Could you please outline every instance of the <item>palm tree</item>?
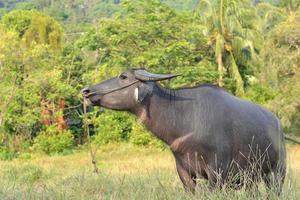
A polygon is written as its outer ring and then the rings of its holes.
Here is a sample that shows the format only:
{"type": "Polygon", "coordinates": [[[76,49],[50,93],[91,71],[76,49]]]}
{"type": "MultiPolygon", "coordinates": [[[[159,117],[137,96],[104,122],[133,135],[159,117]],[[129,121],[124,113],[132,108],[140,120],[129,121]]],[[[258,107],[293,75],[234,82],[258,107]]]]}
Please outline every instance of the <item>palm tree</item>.
{"type": "Polygon", "coordinates": [[[250,61],[257,60],[257,52],[259,48],[261,40],[261,35],[260,33],[261,29],[259,17],[257,16],[254,8],[248,0],[216,0],[212,1],[206,0],[201,0],[194,12],[194,19],[197,24],[203,24],[206,28],[208,37],[210,37],[210,41],[215,54],[215,59],[218,66],[219,76],[218,81],[218,85],[222,87],[224,86],[224,77],[227,71],[228,71],[235,83],[236,88],[235,93],[240,96],[244,96],[244,82],[241,75],[239,67],[243,66],[250,67],[250,61]]]}

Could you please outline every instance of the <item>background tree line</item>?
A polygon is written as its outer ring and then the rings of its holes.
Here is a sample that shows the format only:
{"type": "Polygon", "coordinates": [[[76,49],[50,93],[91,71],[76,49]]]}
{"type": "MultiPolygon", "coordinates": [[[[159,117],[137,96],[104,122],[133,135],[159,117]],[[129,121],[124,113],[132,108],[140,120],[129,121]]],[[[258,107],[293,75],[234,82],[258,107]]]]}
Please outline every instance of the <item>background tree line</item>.
{"type": "MultiPolygon", "coordinates": [[[[220,85],[232,93],[265,106],[279,116],[287,134],[299,135],[300,121],[300,13],[299,9],[300,1],[296,0],[289,1],[211,0],[178,0],[174,1],[164,0],[140,0],[130,1],[104,0],[100,1],[90,0],[67,0],[63,1],[47,0],[32,1],[0,0],[0,85],[1,89],[0,102],[0,158],[9,159],[27,152],[39,151],[47,153],[67,153],[78,144],[84,144],[86,140],[83,130],[83,120],[80,91],[86,85],[99,82],[132,67],[145,67],[154,72],[169,72],[183,74],[179,77],[161,84],[173,88],[208,83],[220,85]]],[[[94,142],[100,144],[115,142],[128,142],[141,145],[162,145],[146,132],[143,126],[127,113],[113,112],[106,110],[93,109],[89,114],[94,142]]]]}

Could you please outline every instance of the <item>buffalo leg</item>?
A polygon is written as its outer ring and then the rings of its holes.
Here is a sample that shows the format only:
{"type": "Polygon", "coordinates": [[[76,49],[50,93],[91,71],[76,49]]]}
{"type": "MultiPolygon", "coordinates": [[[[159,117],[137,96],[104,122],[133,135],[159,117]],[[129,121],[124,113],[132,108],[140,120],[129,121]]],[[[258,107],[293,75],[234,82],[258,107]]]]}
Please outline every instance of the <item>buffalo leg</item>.
{"type": "Polygon", "coordinates": [[[196,182],[194,179],[195,177],[187,170],[183,167],[179,160],[176,159],[176,166],[179,177],[183,184],[186,191],[194,193],[195,192],[196,182]]]}

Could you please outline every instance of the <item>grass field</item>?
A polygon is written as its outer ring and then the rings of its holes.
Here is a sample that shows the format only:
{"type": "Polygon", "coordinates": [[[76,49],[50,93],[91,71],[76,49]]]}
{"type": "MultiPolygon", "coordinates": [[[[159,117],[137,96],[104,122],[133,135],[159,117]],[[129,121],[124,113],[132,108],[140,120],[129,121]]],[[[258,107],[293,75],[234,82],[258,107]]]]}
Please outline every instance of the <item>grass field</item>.
{"type": "MultiPolygon", "coordinates": [[[[209,191],[205,181],[201,181],[195,195],[186,194],[177,175],[174,161],[169,151],[152,148],[140,147],[129,145],[107,145],[99,148],[97,153],[98,165],[100,172],[99,176],[93,173],[88,151],[82,151],[66,156],[34,156],[30,159],[21,159],[10,161],[0,161],[0,199],[86,199],[84,200],[94,199],[173,199],[266,199],[267,195],[262,183],[259,190],[254,194],[243,189],[237,191],[233,190],[209,191]]],[[[288,147],[288,173],[281,199],[300,199],[300,147],[288,147]]],[[[269,195],[270,199],[276,199],[274,195],[269,195]]]]}

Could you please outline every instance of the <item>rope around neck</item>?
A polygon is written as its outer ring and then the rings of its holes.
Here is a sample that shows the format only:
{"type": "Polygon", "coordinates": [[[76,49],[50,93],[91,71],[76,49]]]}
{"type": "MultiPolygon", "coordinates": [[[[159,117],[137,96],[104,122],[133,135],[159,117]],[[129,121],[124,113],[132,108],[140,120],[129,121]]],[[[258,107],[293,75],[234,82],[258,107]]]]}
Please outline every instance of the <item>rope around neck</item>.
{"type": "Polygon", "coordinates": [[[90,152],[91,160],[94,170],[93,172],[97,174],[97,175],[99,174],[99,170],[97,166],[96,154],[97,152],[97,145],[94,150],[91,143],[91,141],[89,127],[89,125],[87,113],[87,98],[92,95],[97,94],[105,95],[106,94],[111,93],[115,91],[123,89],[132,85],[140,81],[138,80],[131,82],[128,84],[121,87],[115,88],[109,90],[103,91],[96,91],[83,96],[83,103],[84,121],[84,133],[86,134],[87,138],[88,147],[90,152]]]}
{"type": "Polygon", "coordinates": [[[120,90],[128,87],[140,81],[138,80],[131,82],[123,86],[114,88],[113,89],[98,91],[100,90],[93,92],[89,93],[83,97],[87,98],[92,95],[98,94],[103,95],[104,95],[120,90]]]}

